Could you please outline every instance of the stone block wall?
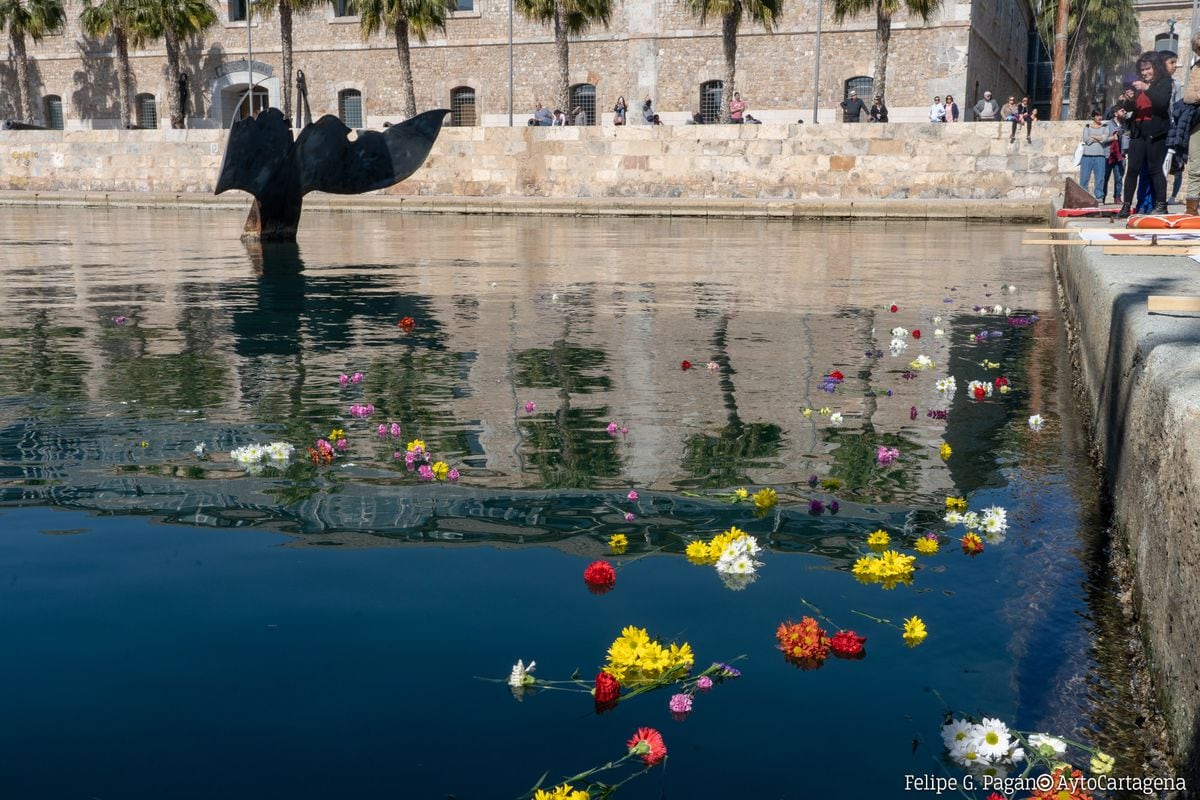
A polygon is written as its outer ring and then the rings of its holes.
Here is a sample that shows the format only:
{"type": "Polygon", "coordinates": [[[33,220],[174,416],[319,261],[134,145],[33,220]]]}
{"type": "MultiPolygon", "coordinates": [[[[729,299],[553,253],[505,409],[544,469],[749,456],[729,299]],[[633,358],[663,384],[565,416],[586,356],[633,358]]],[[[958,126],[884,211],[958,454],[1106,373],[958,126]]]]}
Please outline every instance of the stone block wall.
{"type": "MultiPolygon", "coordinates": [[[[1047,199],[1061,192],[1064,176],[1077,176],[1072,155],[1081,124],[1043,122],[1035,127],[1032,144],[1008,142],[1008,125],[962,123],[955,125],[908,124],[633,126],[622,128],[444,128],[427,162],[413,177],[385,192],[392,195],[573,198],[665,198],[750,200],[895,199],[1047,199]]],[[[209,193],[216,181],[227,133],[221,130],[108,130],[84,131],[0,131],[0,190],[209,193]]]]}

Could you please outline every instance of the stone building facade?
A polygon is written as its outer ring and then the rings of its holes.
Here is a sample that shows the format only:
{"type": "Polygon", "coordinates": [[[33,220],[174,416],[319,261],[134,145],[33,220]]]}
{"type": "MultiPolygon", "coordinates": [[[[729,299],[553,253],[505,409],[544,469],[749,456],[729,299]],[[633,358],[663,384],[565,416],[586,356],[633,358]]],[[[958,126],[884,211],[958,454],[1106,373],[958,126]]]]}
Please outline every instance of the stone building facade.
{"type": "MultiPolygon", "coordinates": [[[[582,98],[594,95],[594,122],[609,125],[617,96],[624,96],[634,112],[649,97],[665,122],[682,122],[698,110],[724,72],[719,19],[702,25],[685,0],[627,0],[616,4],[609,28],[597,27],[571,43],[570,79],[582,98]]],[[[888,69],[888,103],[895,121],[921,121],[933,95],[953,94],[964,111],[989,89],[999,96],[1023,91],[1032,11],[1030,0],[945,0],[928,25],[900,14],[894,21],[888,69]]],[[[463,124],[502,125],[509,124],[509,0],[459,0],[460,9],[428,43],[411,42],[417,107],[455,107],[463,124]]],[[[345,0],[338,0],[294,18],[294,63],[306,73],[313,114],[337,113],[373,127],[399,119],[401,106],[396,48],[387,32],[363,41],[356,16],[344,16],[345,0]]],[[[809,0],[790,0],[777,29],[772,34],[744,23],[739,39],[737,84],[753,115],[767,122],[812,121],[818,4],[809,0]]],[[[66,128],[103,128],[117,125],[116,80],[111,41],[91,41],[79,31],[80,0],[67,0],[67,30],[30,46],[35,98],[43,121],[61,119],[66,128]]],[[[246,0],[210,0],[218,5],[219,24],[188,44],[182,65],[189,76],[189,127],[228,126],[248,83],[246,0]]],[[[838,105],[852,84],[869,93],[875,53],[874,15],[834,22],[831,2],[823,3],[818,121],[841,120],[838,105]]],[[[553,103],[554,49],[551,29],[516,16],[512,22],[513,123],[524,124],[538,98],[553,103]]],[[[176,84],[165,75],[161,40],[132,51],[137,117],[144,126],[166,124],[167,94],[176,84]]],[[[273,105],[280,105],[280,52],[278,19],[254,17],[250,25],[255,79],[273,105]]],[[[0,116],[16,116],[15,69],[9,59],[0,66],[0,116]]]]}

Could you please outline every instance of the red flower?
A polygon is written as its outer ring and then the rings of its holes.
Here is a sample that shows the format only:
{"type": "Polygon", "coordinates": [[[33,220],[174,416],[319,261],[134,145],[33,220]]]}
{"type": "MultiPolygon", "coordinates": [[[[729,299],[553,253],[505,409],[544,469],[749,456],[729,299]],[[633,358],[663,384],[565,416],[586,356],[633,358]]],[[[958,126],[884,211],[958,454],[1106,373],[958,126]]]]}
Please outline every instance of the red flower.
{"type": "Polygon", "coordinates": [[[918,415],[918,410],[916,406],[910,406],[910,420],[915,420],[918,415]]]}
{"type": "Polygon", "coordinates": [[[890,312],[894,313],[898,312],[898,307],[895,303],[890,306],[890,312]]]}
{"type": "Polygon", "coordinates": [[[853,659],[865,657],[865,652],[863,648],[866,638],[858,635],[852,630],[842,630],[837,633],[829,640],[831,649],[836,656],[853,659]]]}
{"type": "Polygon", "coordinates": [[[617,679],[605,671],[599,671],[595,679],[594,695],[597,706],[608,706],[618,701],[621,687],[617,679]]]}
{"type": "Polygon", "coordinates": [[[1003,796],[998,793],[994,792],[988,796],[987,800],[1007,800],[1003,796]]]}
{"type": "Polygon", "coordinates": [[[996,378],[994,382],[994,386],[998,387],[1007,386],[1009,385],[1009,380],[1005,376],[1001,376],[996,378]]]}
{"type": "Polygon", "coordinates": [[[607,562],[603,560],[598,560],[588,565],[584,572],[584,579],[589,589],[594,593],[603,594],[612,589],[615,585],[616,575],[614,568],[607,562]]]}
{"type": "Polygon", "coordinates": [[[844,376],[842,372],[835,370],[830,373],[828,377],[837,381],[844,381],[844,376]]]}
{"type": "Polygon", "coordinates": [[[406,334],[411,332],[415,326],[415,322],[411,316],[404,316],[397,324],[406,334]]]}
{"type": "Polygon", "coordinates": [[[914,329],[911,333],[912,337],[915,339],[920,339],[921,337],[921,333],[919,329],[914,329]]]}
{"type": "Polygon", "coordinates": [[[681,369],[685,371],[692,368],[692,363],[686,359],[681,362],[681,369]]]}
{"type": "Polygon", "coordinates": [[[627,743],[630,754],[640,755],[647,765],[654,765],[662,761],[667,756],[667,750],[661,734],[657,730],[650,728],[639,728],[635,734],[627,743]]]}
{"type": "Polygon", "coordinates": [[[974,390],[973,394],[975,400],[983,400],[986,396],[986,392],[984,388],[977,386],[974,390]]]}
{"type": "Polygon", "coordinates": [[[806,616],[798,623],[782,622],[776,632],[779,647],[789,659],[805,660],[810,659],[817,661],[823,660],[829,653],[830,643],[825,631],[820,627],[815,619],[806,616]]]}
{"type": "Polygon", "coordinates": [[[983,540],[976,534],[972,532],[966,534],[962,540],[962,552],[973,557],[983,552],[984,548],[983,540]]]}

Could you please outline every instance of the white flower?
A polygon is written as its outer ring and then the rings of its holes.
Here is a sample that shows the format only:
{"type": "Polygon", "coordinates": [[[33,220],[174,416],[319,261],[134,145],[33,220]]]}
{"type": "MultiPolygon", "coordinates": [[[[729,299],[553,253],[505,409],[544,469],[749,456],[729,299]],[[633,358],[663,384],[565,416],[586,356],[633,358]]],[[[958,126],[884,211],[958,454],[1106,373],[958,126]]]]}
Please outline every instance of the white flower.
{"type": "Polygon", "coordinates": [[[740,591],[744,589],[757,579],[756,573],[739,574],[727,573],[719,573],[725,587],[733,591],[740,591]]]}
{"type": "Polygon", "coordinates": [[[927,355],[921,354],[909,364],[910,368],[919,371],[921,371],[937,366],[927,355]]]}
{"type": "Polygon", "coordinates": [[[509,687],[518,688],[533,683],[534,679],[530,675],[534,670],[536,666],[536,661],[531,661],[529,665],[525,666],[520,658],[513,668],[508,683],[509,687]]]}
{"type": "Polygon", "coordinates": [[[940,337],[945,335],[944,329],[940,328],[935,328],[934,333],[935,337],[940,337]]]}
{"type": "Polygon", "coordinates": [[[290,460],[294,453],[295,449],[292,445],[286,442],[273,442],[266,446],[265,451],[266,455],[272,460],[277,461],[286,461],[290,460]]]}
{"type": "Polygon", "coordinates": [[[1012,315],[1012,311],[1010,307],[1005,307],[1004,310],[1004,315],[1006,316],[1010,316],[1012,315]]]}
{"type": "Polygon", "coordinates": [[[1060,755],[1066,752],[1067,744],[1062,740],[1043,733],[1029,735],[1029,744],[1033,747],[1038,750],[1039,754],[1046,757],[1053,755],[1060,755]]]}
{"type": "Polygon", "coordinates": [[[948,398],[953,398],[957,388],[955,379],[952,375],[944,379],[939,380],[935,383],[935,387],[939,394],[946,396],[948,398]]]}
{"type": "Polygon", "coordinates": [[[1013,285],[1010,284],[1005,287],[1006,291],[1010,293],[1014,293],[1016,290],[1018,288],[1013,285]]]}
{"type": "Polygon", "coordinates": [[[1008,752],[1007,759],[1014,765],[1021,761],[1024,761],[1026,757],[1024,749],[1019,746],[1015,746],[1008,752]]]}
{"type": "Polygon", "coordinates": [[[975,389],[979,388],[983,389],[986,397],[992,397],[993,393],[993,384],[990,382],[986,382],[974,380],[968,384],[967,391],[968,398],[975,398],[975,389]]]}
{"type": "Polygon", "coordinates": [[[971,511],[969,511],[962,516],[962,523],[969,532],[977,529],[980,527],[980,519],[978,513],[971,511]]]}
{"type": "Polygon", "coordinates": [[[1029,417],[1028,423],[1031,430],[1036,431],[1041,431],[1044,426],[1044,419],[1040,414],[1036,414],[1029,417]]]}
{"type": "Polygon", "coordinates": [[[195,455],[199,458],[204,458],[206,453],[206,446],[205,442],[201,442],[197,444],[193,451],[195,455]]]}
{"type": "Polygon", "coordinates": [[[998,304],[992,307],[992,312],[995,314],[1002,314],[1004,311],[1004,307],[998,304]]]}
{"type": "Polygon", "coordinates": [[[931,322],[936,325],[940,324],[942,321],[942,317],[938,316],[934,316],[933,318],[932,316],[931,322]]]}
{"type": "Polygon", "coordinates": [[[727,550],[717,562],[716,569],[719,573],[739,575],[747,575],[754,574],[757,570],[758,563],[745,553],[730,554],[727,550]]]}
{"type": "Polygon", "coordinates": [[[980,735],[978,741],[978,753],[990,759],[999,759],[1007,754],[1011,743],[1011,735],[1006,725],[1000,720],[993,718],[984,718],[980,725],[980,735]]]}
{"type": "Polygon", "coordinates": [[[249,444],[231,451],[230,456],[231,460],[237,463],[244,465],[260,463],[264,458],[265,453],[262,447],[257,444],[249,444]]]}
{"type": "Polygon", "coordinates": [[[1007,529],[1006,510],[1002,507],[994,506],[982,509],[981,526],[985,531],[1001,533],[1007,529]]]}
{"type": "Polygon", "coordinates": [[[830,422],[835,426],[840,427],[843,423],[843,416],[841,412],[833,412],[830,416],[830,422]]]}
{"type": "MultiPolygon", "coordinates": [[[[984,758],[974,746],[965,746],[951,752],[952,758],[962,765],[967,767],[987,765],[988,761],[984,758]]],[[[974,739],[969,745],[976,745],[974,739]]]]}
{"type": "Polygon", "coordinates": [[[909,331],[902,327],[896,327],[891,330],[891,335],[897,338],[901,338],[905,337],[909,335],[909,331]]]}
{"type": "Polygon", "coordinates": [[[897,338],[892,338],[890,345],[890,351],[893,356],[897,356],[902,352],[907,349],[907,344],[903,339],[897,338]]]}
{"type": "Polygon", "coordinates": [[[1007,766],[994,762],[989,764],[981,769],[977,769],[977,773],[981,776],[985,776],[992,781],[1003,781],[1008,777],[1009,771],[1007,766]]]}
{"type": "Polygon", "coordinates": [[[956,525],[962,522],[963,516],[960,512],[952,510],[945,513],[944,520],[945,522],[952,525],[956,525]]]}
{"type": "Polygon", "coordinates": [[[941,735],[946,748],[952,750],[961,742],[974,738],[975,725],[967,720],[957,719],[948,724],[943,726],[941,730],[941,735]]]}

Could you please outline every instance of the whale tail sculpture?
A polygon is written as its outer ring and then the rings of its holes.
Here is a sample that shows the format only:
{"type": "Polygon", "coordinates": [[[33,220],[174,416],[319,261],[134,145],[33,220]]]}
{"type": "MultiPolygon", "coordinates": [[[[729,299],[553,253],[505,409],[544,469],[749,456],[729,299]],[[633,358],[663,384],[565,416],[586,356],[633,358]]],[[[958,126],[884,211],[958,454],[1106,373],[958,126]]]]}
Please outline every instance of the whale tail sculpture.
{"type": "Polygon", "coordinates": [[[240,188],[255,197],[242,237],[248,239],[295,241],[304,195],[313,190],[339,194],[356,194],[389,187],[412,175],[428,157],[449,110],[430,110],[380,132],[363,130],[354,132],[335,116],[327,115],[305,127],[293,143],[291,129],[279,109],[271,108],[257,115],[233,123],[214,194],[240,188]]]}

